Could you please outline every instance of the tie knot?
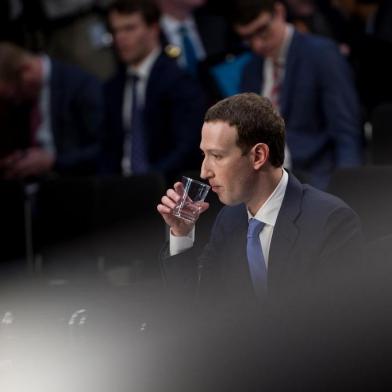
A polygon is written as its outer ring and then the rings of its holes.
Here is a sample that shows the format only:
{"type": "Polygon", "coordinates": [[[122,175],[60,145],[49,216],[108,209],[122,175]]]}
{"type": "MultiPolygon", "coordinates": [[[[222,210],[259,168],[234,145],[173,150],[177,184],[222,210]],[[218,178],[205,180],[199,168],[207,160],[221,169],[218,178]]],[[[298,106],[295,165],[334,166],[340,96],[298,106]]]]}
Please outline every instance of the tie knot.
{"type": "Polygon", "coordinates": [[[140,79],[140,76],[136,73],[133,72],[128,76],[134,86],[140,79]]]}
{"type": "Polygon", "coordinates": [[[252,217],[249,221],[248,232],[248,237],[258,237],[265,225],[265,223],[253,218],[252,217]]]}
{"type": "Polygon", "coordinates": [[[178,29],[179,34],[183,35],[187,35],[188,34],[188,30],[186,26],[187,25],[181,24],[178,29]]]}

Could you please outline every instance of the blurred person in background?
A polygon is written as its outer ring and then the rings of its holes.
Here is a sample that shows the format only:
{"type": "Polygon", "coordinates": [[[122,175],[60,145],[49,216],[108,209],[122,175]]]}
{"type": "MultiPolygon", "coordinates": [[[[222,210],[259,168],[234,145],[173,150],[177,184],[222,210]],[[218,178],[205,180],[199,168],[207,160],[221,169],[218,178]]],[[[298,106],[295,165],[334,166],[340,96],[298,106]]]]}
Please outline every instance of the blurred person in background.
{"type": "Polygon", "coordinates": [[[8,179],[21,179],[40,176],[55,172],[66,175],[81,175],[95,173],[99,148],[99,134],[101,129],[103,104],[101,87],[98,81],[92,76],[76,67],[56,61],[43,54],[35,54],[10,43],[2,42],[0,46],[0,97],[3,107],[1,119],[1,136],[2,141],[0,165],[1,177],[8,179]]]}
{"type": "Polygon", "coordinates": [[[268,97],[285,120],[287,132],[287,144],[290,152],[293,171],[306,181],[321,189],[325,189],[334,170],[338,168],[358,166],[362,163],[362,137],[360,125],[360,113],[357,95],[349,66],[339,52],[337,45],[325,38],[299,32],[290,24],[286,22],[286,9],[280,1],[268,0],[243,0],[236,3],[233,8],[232,20],[236,31],[249,45],[255,55],[243,71],[241,88],[242,92],[255,92],[268,97]]]}
{"type": "Polygon", "coordinates": [[[157,0],[162,12],[160,23],[162,32],[161,37],[162,45],[177,58],[178,64],[192,75],[200,80],[211,104],[222,97],[219,87],[211,75],[211,67],[221,63],[243,49],[240,45],[240,41],[231,28],[226,18],[222,15],[222,9],[217,12],[206,6],[207,0],[157,0]]]}
{"type": "Polygon", "coordinates": [[[105,133],[103,145],[102,172],[106,174],[121,174],[126,175],[158,172],[170,175],[186,169],[193,169],[199,165],[198,139],[204,108],[204,98],[200,87],[192,78],[179,67],[175,59],[171,58],[160,46],[159,9],[152,0],[118,0],[109,7],[108,20],[117,54],[123,66],[105,86],[106,110],[105,133]]]}

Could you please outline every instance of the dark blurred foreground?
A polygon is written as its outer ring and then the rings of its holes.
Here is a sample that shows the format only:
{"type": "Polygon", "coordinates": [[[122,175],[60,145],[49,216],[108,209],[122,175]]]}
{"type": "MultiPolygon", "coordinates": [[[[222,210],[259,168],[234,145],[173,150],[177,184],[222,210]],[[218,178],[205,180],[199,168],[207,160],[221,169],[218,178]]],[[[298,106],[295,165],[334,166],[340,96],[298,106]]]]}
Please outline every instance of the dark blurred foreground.
{"type": "Polygon", "coordinates": [[[383,267],[361,279],[344,276],[346,287],[337,284],[327,291],[320,290],[302,297],[294,293],[279,301],[238,307],[221,303],[198,305],[194,303],[181,292],[169,290],[159,275],[136,279],[124,279],[119,272],[103,273],[94,276],[79,275],[78,281],[39,277],[21,279],[2,284],[0,304],[0,390],[6,392],[45,391],[238,391],[266,390],[271,391],[335,391],[387,389],[390,385],[391,325],[390,309],[392,296],[388,281],[388,270],[383,267]]]}

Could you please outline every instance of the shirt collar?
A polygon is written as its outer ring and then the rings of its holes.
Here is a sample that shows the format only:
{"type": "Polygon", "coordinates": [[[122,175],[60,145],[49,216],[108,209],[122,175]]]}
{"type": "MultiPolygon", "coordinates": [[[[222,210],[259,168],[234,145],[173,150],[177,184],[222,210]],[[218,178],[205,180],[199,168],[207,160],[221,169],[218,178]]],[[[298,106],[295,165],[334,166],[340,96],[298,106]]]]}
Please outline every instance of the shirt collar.
{"type": "Polygon", "coordinates": [[[42,65],[43,81],[43,85],[48,85],[50,81],[51,73],[51,62],[48,56],[46,55],[41,55],[40,57],[42,65]]]}
{"type": "Polygon", "coordinates": [[[161,18],[161,23],[163,27],[164,30],[171,34],[178,34],[178,29],[179,31],[180,26],[184,26],[189,30],[191,30],[195,28],[195,22],[193,16],[189,16],[189,17],[182,21],[180,21],[176,19],[170,15],[166,14],[163,14],[161,18]]]}
{"type": "Polygon", "coordinates": [[[275,226],[279,211],[281,207],[286,190],[288,181],[288,173],[283,168],[283,174],[278,184],[272,193],[266,201],[256,213],[254,217],[247,209],[248,219],[254,218],[265,223],[266,224],[271,226],[275,226]]]}
{"type": "Polygon", "coordinates": [[[131,66],[130,65],[127,69],[127,73],[128,75],[135,74],[141,78],[146,80],[149,76],[152,68],[161,51],[161,47],[156,47],[137,67],[131,66]]]}
{"type": "Polygon", "coordinates": [[[293,25],[289,24],[286,25],[286,26],[284,38],[282,45],[279,52],[279,56],[277,60],[278,64],[283,65],[286,63],[287,56],[288,52],[288,49],[292,40],[294,29],[293,25]]]}

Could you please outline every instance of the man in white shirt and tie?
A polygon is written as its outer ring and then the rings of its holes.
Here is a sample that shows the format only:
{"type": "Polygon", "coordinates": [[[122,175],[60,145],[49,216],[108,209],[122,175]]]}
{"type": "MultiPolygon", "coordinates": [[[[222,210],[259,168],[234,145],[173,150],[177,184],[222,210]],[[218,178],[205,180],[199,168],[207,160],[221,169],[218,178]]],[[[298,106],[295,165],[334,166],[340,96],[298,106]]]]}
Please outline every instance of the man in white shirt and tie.
{"type": "Polygon", "coordinates": [[[362,146],[359,120],[360,116],[357,92],[354,85],[352,71],[340,52],[338,46],[331,40],[314,35],[301,33],[286,21],[286,9],[283,2],[278,0],[239,0],[233,2],[232,23],[237,34],[248,44],[254,55],[242,71],[240,92],[258,92],[270,98],[285,120],[287,135],[286,141],[291,157],[291,166],[294,172],[298,173],[308,182],[319,189],[325,190],[335,169],[359,166],[362,160],[362,146]]]}
{"type": "Polygon", "coordinates": [[[180,68],[175,60],[160,46],[160,11],[154,1],[146,0],[118,0],[108,8],[108,23],[113,36],[115,48],[123,66],[105,85],[106,113],[101,165],[101,171],[106,174],[119,174],[128,175],[160,172],[170,176],[180,170],[193,169],[198,166],[199,156],[197,152],[199,131],[205,107],[201,88],[189,75],[180,68]]]}
{"type": "MultiPolygon", "coordinates": [[[[213,290],[214,297],[238,301],[247,298],[263,298],[276,295],[289,297],[294,293],[312,291],[321,281],[330,289],[334,279],[328,279],[345,273],[355,258],[361,243],[361,229],[358,217],[345,203],[335,197],[300,183],[294,176],[283,169],[285,138],[284,121],[273,108],[269,100],[254,93],[244,93],[224,99],[209,109],[205,116],[200,146],[204,157],[201,169],[201,177],[207,180],[222,203],[226,205],[217,216],[210,238],[201,255],[197,255],[197,247],[193,247],[195,236],[194,225],[171,214],[179,195],[181,184],[177,183],[162,198],[157,208],[170,229],[170,245],[167,252],[170,256],[164,262],[168,279],[180,277],[180,282],[213,290]],[[253,226],[258,226],[259,233],[253,233],[253,226]],[[254,241],[255,235],[259,237],[258,243],[254,241]]],[[[208,203],[204,203],[199,212],[203,213],[208,207],[208,203]]]]}

